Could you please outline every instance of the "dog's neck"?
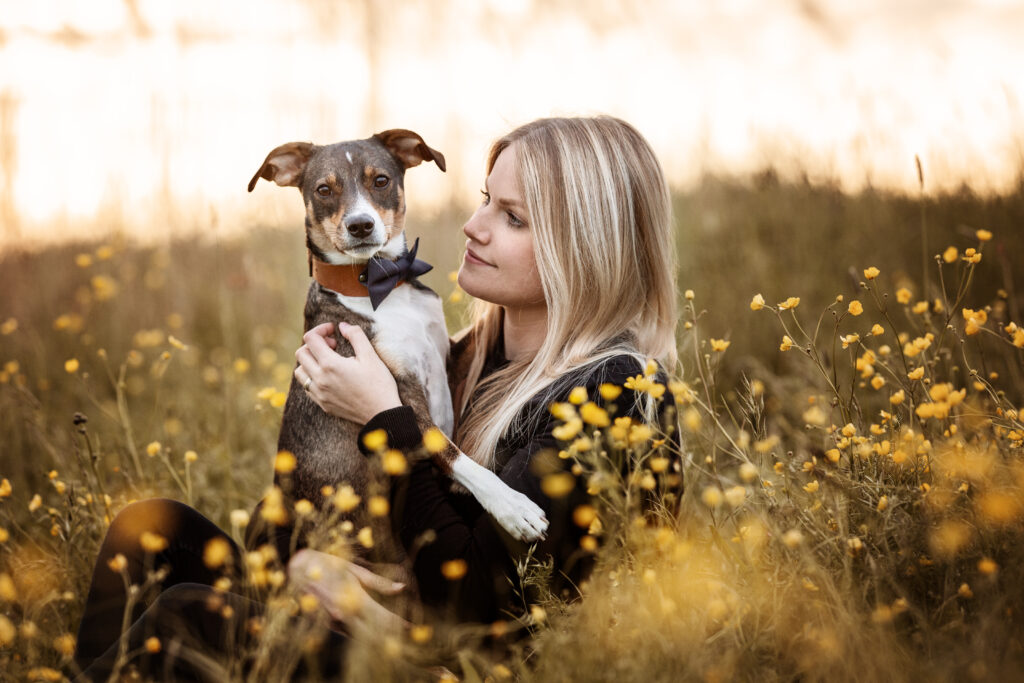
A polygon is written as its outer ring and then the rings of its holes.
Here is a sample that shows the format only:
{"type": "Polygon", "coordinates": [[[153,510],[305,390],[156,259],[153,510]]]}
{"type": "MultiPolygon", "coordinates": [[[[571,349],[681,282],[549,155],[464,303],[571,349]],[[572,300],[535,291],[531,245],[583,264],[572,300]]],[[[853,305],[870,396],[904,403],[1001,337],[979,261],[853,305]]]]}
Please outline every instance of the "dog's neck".
{"type": "MultiPolygon", "coordinates": [[[[327,289],[346,296],[359,297],[369,297],[369,292],[366,282],[367,263],[342,264],[338,265],[325,262],[317,258],[311,252],[309,255],[310,275],[322,286],[327,289]]],[[[403,281],[399,281],[398,286],[406,283],[403,281]]]]}

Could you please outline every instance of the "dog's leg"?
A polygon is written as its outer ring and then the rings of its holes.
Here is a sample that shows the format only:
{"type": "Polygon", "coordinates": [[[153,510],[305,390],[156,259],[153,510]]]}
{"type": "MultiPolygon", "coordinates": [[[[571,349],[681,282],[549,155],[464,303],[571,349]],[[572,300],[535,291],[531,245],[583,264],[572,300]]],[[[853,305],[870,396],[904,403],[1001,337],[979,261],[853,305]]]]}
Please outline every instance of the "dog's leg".
{"type": "Polygon", "coordinates": [[[525,542],[531,542],[543,539],[548,526],[548,521],[540,507],[524,494],[511,488],[492,471],[477,463],[460,451],[451,466],[451,475],[454,480],[466,488],[489,514],[507,531],[514,537],[525,542]]]}

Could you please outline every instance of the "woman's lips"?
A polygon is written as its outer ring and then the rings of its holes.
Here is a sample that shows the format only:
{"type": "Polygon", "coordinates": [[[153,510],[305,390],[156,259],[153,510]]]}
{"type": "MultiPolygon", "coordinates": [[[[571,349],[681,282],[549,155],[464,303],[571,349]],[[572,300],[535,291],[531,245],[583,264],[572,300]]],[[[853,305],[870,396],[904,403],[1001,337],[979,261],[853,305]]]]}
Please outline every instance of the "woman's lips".
{"type": "Polygon", "coordinates": [[[470,249],[467,247],[465,256],[465,260],[471,263],[478,265],[482,265],[494,267],[494,265],[482,259],[478,256],[470,249]]]}

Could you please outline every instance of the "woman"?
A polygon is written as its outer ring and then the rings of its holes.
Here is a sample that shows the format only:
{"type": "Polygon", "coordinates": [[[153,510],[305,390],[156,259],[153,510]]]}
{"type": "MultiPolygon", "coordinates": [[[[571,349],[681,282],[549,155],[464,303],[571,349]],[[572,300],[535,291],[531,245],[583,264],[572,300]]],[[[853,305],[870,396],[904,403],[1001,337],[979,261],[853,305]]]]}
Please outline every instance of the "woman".
{"type": "MultiPolygon", "coordinates": [[[[489,153],[483,202],[463,228],[468,240],[458,284],[477,301],[472,325],[454,343],[450,373],[457,419],[455,444],[541,506],[550,522],[546,539],[539,543],[534,556],[548,557],[567,588],[586,573],[586,555],[578,546],[584,531],[572,523],[572,509],[587,496],[580,486],[566,498],[551,499],[541,490],[542,469],[566,464],[545,454],[558,447],[548,406],[580,385],[597,401],[601,384],[622,385],[654,358],[671,370],[675,362],[675,305],[674,254],[669,195],[661,168],[649,146],[636,130],[618,118],[542,119],[518,128],[496,142],[489,153]]],[[[395,525],[406,548],[417,547],[413,567],[422,601],[460,620],[492,621],[510,607],[510,580],[525,549],[502,532],[471,498],[454,492],[429,462],[419,462],[399,484],[392,506],[395,525]],[[434,542],[421,544],[427,531],[434,542]],[[450,560],[462,560],[455,573],[450,560]]],[[[322,325],[306,333],[294,374],[326,412],[365,424],[364,433],[384,428],[392,448],[417,448],[422,439],[410,408],[401,406],[394,380],[358,327],[338,326],[357,351],[356,357],[342,358],[331,350],[332,325],[322,325]]],[[[340,583],[396,590],[363,573],[352,574],[328,556],[308,551],[297,554],[290,565],[294,578],[308,577],[311,563],[322,566],[315,579],[301,578],[315,594],[335,594],[340,583]]],[[[616,414],[654,420],[656,405],[647,395],[624,390],[614,401],[616,414]]],[[[91,589],[80,634],[78,661],[85,667],[102,651],[102,638],[90,638],[94,593],[91,589]]],[[[232,643],[245,635],[199,613],[199,641],[232,643]]],[[[179,587],[168,601],[192,605],[197,598],[179,587]]],[[[105,542],[96,574],[118,544],[105,542]]],[[[205,583],[201,570],[178,581],[205,583]]],[[[110,536],[130,523],[114,521],[110,536]]],[[[248,613],[249,605],[239,601],[234,612],[248,613]]],[[[220,532],[214,527],[198,535],[207,538],[220,532]]],[[[174,536],[182,521],[164,532],[174,536]]],[[[198,540],[191,545],[193,556],[202,545],[198,540]]]]}

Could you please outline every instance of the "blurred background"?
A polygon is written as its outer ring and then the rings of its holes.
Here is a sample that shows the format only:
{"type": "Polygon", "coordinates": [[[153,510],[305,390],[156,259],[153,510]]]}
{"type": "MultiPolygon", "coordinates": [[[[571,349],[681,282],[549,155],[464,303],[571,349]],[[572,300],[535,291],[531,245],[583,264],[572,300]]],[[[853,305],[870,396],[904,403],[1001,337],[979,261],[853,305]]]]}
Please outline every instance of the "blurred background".
{"type": "Polygon", "coordinates": [[[835,183],[847,191],[875,188],[917,191],[916,154],[924,165],[929,193],[968,184],[979,193],[1001,192],[1015,187],[1021,169],[1024,89],[1024,4],[1000,0],[724,0],[719,2],[628,0],[241,0],[161,2],[157,0],[1,0],[0,22],[0,241],[21,246],[122,233],[141,239],[194,234],[236,234],[255,225],[302,225],[297,197],[266,184],[247,196],[244,185],[272,146],[291,140],[326,142],[363,137],[387,127],[411,127],[449,158],[447,176],[432,167],[417,169],[408,178],[412,228],[449,210],[457,217],[476,202],[487,144],[514,125],[545,115],[611,113],[633,122],[654,144],[676,189],[690,190],[710,174],[746,175],[771,167],[783,177],[835,183]]]}

